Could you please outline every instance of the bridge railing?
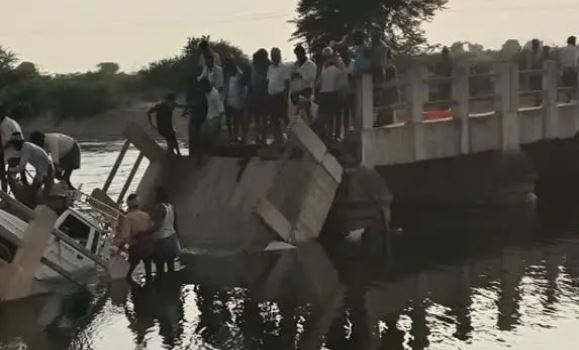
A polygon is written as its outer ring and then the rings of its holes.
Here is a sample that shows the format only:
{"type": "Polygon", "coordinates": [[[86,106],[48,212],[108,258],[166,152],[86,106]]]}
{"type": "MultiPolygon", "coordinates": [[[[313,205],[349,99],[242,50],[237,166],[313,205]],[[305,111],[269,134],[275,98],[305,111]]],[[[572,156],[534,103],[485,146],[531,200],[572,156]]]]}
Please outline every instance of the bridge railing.
{"type": "MultiPolygon", "coordinates": [[[[508,80],[513,89],[518,89],[518,107],[523,108],[541,107],[544,101],[550,99],[546,91],[553,91],[553,98],[559,103],[564,103],[576,99],[578,87],[571,87],[561,86],[561,73],[554,61],[547,61],[541,69],[519,70],[517,64],[499,63],[487,72],[475,72],[473,67],[466,64],[456,65],[451,76],[438,76],[431,74],[425,66],[418,66],[409,72],[389,81],[374,82],[370,75],[364,76],[359,83],[359,103],[365,104],[372,100],[373,108],[368,105],[358,106],[358,113],[372,119],[366,119],[365,128],[372,126],[377,127],[417,120],[411,117],[412,104],[418,96],[423,100],[423,120],[430,120],[435,119],[444,113],[432,113],[436,111],[448,110],[449,115],[454,115],[454,109],[461,103],[461,99],[468,99],[470,114],[476,116],[487,113],[495,112],[495,104],[500,66],[511,65],[513,70],[518,71],[519,77],[509,74],[508,80]],[[423,90],[415,96],[414,90],[423,90]]],[[[362,124],[363,118],[358,123],[362,124]]]]}
{"type": "Polygon", "coordinates": [[[396,141],[383,141],[385,137],[398,138],[400,143],[412,143],[407,155],[388,155],[388,161],[394,163],[416,161],[497,149],[507,149],[518,148],[521,143],[533,142],[540,138],[557,138],[568,125],[573,129],[575,122],[565,106],[575,106],[578,99],[578,86],[561,86],[561,73],[556,62],[547,60],[541,69],[520,70],[518,65],[510,63],[496,63],[490,71],[476,72],[467,64],[455,65],[451,76],[435,76],[424,66],[418,66],[394,81],[375,83],[370,75],[363,76],[358,83],[356,123],[362,132],[362,153],[374,153],[373,157],[366,155],[366,161],[376,160],[376,151],[372,147],[397,147],[396,141]],[[443,136],[457,139],[458,149],[449,143],[445,149],[429,152],[428,147],[436,146],[436,141],[443,136]],[[389,129],[382,132],[369,134],[368,130],[389,129]],[[564,121],[558,121],[561,113],[569,114],[564,121]],[[533,117],[529,121],[518,118],[525,115],[533,117]],[[488,122],[480,118],[495,117],[488,122]],[[393,128],[404,128],[394,132],[393,128]],[[438,122],[447,124],[433,125],[438,122]]]}

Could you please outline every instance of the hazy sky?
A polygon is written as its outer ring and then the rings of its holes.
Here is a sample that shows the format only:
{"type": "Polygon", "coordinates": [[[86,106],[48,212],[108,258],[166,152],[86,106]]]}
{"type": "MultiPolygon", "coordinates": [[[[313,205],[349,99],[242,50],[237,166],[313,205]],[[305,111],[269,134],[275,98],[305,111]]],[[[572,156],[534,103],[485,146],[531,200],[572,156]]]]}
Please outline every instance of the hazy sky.
{"type": "MultiPolygon", "coordinates": [[[[222,38],[238,45],[246,52],[251,52],[260,47],[280,46],[289,56],[291,44],[287,41],[294,27],[286,22],[293,17],[297,0],[89,0],[2,0],[0,16],[0,44],[14,51],[21,59],[36,62],[45,72],[71,72],[92,69],[96,63],[104,61],[118,61],[125,71],[134,71],[152,61],[177,54],[183,46],[187,37],[209,34],[214,38],[222,38]]],[[[512,38],[523,40],[539,37],[551,44],[560,43],[571,33],[579,34],[579,0],[450,0],[446,11],[440,12],[433,23],[424,26],[432,43],[449,43],[460,40],[477,42],[489,47],[497,47],[507,39],[512,38]]]]}

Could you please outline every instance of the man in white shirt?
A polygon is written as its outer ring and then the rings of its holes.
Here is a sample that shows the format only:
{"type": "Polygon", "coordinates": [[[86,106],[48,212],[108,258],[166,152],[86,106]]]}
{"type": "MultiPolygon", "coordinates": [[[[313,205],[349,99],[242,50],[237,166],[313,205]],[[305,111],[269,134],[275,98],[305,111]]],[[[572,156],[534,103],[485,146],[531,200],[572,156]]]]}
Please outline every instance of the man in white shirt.
{"type": "Polygon", "coordinates": [[[70,189],[76,188],[71,184],[70,179],[73,171],[79,169],[81,165],[81,150],[76,140],[66,135],[58,133],[49,133],[45,134],[37,131],[31,134],[30,138],[30,142],[44,149],[52,158],[56,172],[56,177],[63,180],[68,185],[70,189]]]}
{"type": "Polygon", "coordinates": [[[287,102],[288,98],[290,79],[289,69],[281,63],[282,58],[280,48],[273,48],[271,51],[271,58],[272,64],[269,66],[267,76],[268,84],[269,106],[270,123],[271,123],[273,129],[274,137],[276,143],[283,143],[282,121],[288,122],[287,108],[288,108],[287,102]]]}
{"type": "Polygon", "coordinates": [[[201,142],[205,150],[211,149],[218,143],[222,127],[223,119],[225,111],[223,100],[215,87],[212,86],[208,79],[203,79],[200,83],[202,88],[206,95],[207,105],[207,116],[202,126],[200,134],[201,142]]]}
{"type": "Polygon", "coordinates": [[[294,50],[297,60],[293,68],[290,87],[291,93],[291,101],[296,106],[305,108],[309,118],[311,119],[310,113],[310,102],[312,98],[317,72],[317,67],[315,63],[308,59],[306,51],[304,47],[299,44],[294,50]]]}
{"type": "Polygon", "coordinates": [[[245,102],[246,98],[247,90],[242,81],[242,71],[235,63],[232,57],[226,57],[224,61],[226,89],[225,92],[225,105],[227,124],[228,135],[231,142],[236,142],[241,141],[243,135],[245,135],[243,122],[245,102]]]}
{"type": "MultiPolygon", "coordinates": [[[[567,41],[567,46],[561,50],[560,55],[561,66],[562,72],[562,82],[565,87],[573,88],[577,88],[578,84],[577,75],[578,55],[575,36],[570,36],[567,41]]],[[[568,91],[569,101],[575,92],[568,91]]]]}
{"type": "Polygon", "coordinates": [[[6,162],[8,158],[5,151],[5,147],[8,142],[15,139],[23,140],[23,135],[22,130],[19,124],[13,119],[9,117],[4,113],[0,111],[0,143],[2,147],[2,150],[0,150],[0,178],[1,186],[3,191],[7,191],[6,172],[6,162]]]}
{"type": "Polygon", "coordinates": [[[339,102],[338,97],[338,93],[342,85],[343,79],[343,72],[339,69],[337,60],[332,49],[327,46],[323,51],[324,64],[319,79],[319,94],[318,98],[319,106],[319,115],[314,125],[314,130],[322,137],[326,137],[326,130],[336,118],[339,110],[338,106],[339,102]]]}
{"type": "Polygon", "coordinates": [[[38,189],[43,186],[45,196],[49,194],[53,184],[54,175],[55,173],[52,161],[46,152],[41,148],[32,143],[21,140],[13,140],[6,143],[5,150],[14,151],[19,155],[20,160],[18,165],[9,169],[9,172],[14,173],[24,172],[28,163],[35,169],[35,176],[33,182],[32,187],[38,189]]]}
{"type": "Polygon", "coordinates": [[[339,110],[336,124],[335,125],[335,135],[342,135],[342,127],[344,135],[349,131],[350,125],[350,121],[354,116],[354,97],[355,81],[354,72],[355,60],[352,59],[350,50],[346,46],[342,46],[338,49],[338,53],[343,63],[343,68],[341,78],[339,93],[339,110]]]}

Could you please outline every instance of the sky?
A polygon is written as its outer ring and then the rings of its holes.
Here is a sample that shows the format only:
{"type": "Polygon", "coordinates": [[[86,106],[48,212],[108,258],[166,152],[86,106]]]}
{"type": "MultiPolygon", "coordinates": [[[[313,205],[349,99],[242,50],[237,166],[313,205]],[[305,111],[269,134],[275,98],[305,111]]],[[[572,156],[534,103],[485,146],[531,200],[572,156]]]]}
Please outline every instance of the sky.
{"type": "MultiPolygon", "coordinates": [[[[101,0],[0,0],[0,45],[13,51],[22,60],[35,62],[43,72],[54,73],[78,72],[93,69],[97,63],[107,61],[119,62],[124,71],[135,71],[158,59],[174,56],[180,52],[188,37],[208,34],[214,39],[222,38],[237,45],[249,54],[259,48],[277,46],[290,56],[292,44],[288,40],[294,28],[288,21],[295,17],[296,0],[101,0]]],[[[433,22],[424,25],[430,43],[449,44],[456,41],[472,41],[491,48],[499,48],[505,40],[513,38],[525,41],[537,36],[549,44],[560,44],[571,34],[579,34],[579,0],[450,0],[446,10],[439,12],[433,22]]]]}

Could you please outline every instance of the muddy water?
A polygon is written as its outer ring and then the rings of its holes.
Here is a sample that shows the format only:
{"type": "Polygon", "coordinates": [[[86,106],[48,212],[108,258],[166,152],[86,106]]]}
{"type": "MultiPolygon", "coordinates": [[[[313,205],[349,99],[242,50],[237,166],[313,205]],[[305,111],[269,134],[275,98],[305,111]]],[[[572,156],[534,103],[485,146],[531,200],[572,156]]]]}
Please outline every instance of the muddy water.
{"type": "MultiPolygon", "coordinates": [[[[362,260],[354,254],[359,249],[345,245],[335,245],[327,250],[314,243],[296,250],[257,256],[191,257],[186,259],[187,269],[174,276],[167,276],[145,286],[122,283],[89,286],[88,291],[69,291],[0,306],[0,349],[115,349],[450,349],[576,349],[579,342],[579,224],[574,210],[557,210],[547,207],[537,211],[515,208],[444,213],[418,217],[408,222],[406,232],[393,238],[396,245],[392,257],[362,260]]],[[[103,183],[120,144],[85,144],[84,167],[74,178],[87,192],[103,183]]],[[[132,165],[129,159],[120,174],[126,175],[132,165]]],[[[137,157],[133,151],[126,159],[137,157]]]]}

